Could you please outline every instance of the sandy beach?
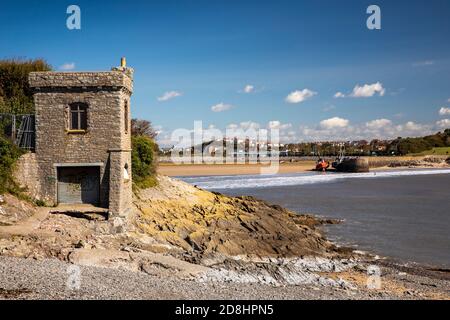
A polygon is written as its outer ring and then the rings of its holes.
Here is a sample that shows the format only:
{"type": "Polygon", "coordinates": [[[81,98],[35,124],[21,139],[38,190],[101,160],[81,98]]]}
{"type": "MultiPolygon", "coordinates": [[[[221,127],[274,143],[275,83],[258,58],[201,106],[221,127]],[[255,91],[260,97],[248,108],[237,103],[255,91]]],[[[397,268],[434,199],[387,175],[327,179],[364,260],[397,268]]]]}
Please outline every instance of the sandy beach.
{"type": "MultiPolygon", "coordinates": [[[[242,175],[261,174],[261,168],[268,167],[267,165],[255,164],[181,164],[183,165],[170,164],[164,163],[166,164],[160,164],[157,172],[163,175],[175,177],[197,176],[229,175],[242,175]]],[[[292,173],[309,171],[313,169],[315,165],[315,161],[301,161],[303,162],[283,163],[280,164],[279,173],[292,173]]]]}
{"type": "MultiPolygon", "coordinates": [[[[158,169],[158,173],[168,176],[175,177],[206,176],[239,175],[252,175],[261,173],[261,169],[269,166],[265,164],[184,164],[160,163],[158,169]]],[[[403,157],[368,157],[371,170],[387,170],[402,167],[426,168],[435,167],[449,167],[444,161],[448,156],[434,156],[430,158],[424,157],[405,156],[403,157]]],[[[278,174],[297,173],[311,171],[315,168],[316,162],[312,160],[299,160],[301,161],[287,162],[280,161],[278,174]]]]}

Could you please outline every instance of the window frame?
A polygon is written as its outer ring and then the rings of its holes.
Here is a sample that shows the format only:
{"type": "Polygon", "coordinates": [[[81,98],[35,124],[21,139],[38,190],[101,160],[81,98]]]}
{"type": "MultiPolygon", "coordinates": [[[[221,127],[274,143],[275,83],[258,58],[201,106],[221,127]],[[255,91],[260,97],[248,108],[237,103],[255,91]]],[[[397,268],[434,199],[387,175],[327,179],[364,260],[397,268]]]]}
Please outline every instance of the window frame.
{"type": "Polygon", "coordinates": [[[129,118],[129,101],[127,100],[125,101],[124,110],[124,124],[125,126],[124,130],[125,134],[128,134],[129,132],[130,127],[129,118]]]}
{"type": "Polygon", "coordinates": [[[83,133],[87,132],[88,128],[88,104],[81,102],[70,103],[68,110],[68,133],[83,133]],[[74,114],[76,114],[77,120],[77,126],[74,126],[74,114]]]}

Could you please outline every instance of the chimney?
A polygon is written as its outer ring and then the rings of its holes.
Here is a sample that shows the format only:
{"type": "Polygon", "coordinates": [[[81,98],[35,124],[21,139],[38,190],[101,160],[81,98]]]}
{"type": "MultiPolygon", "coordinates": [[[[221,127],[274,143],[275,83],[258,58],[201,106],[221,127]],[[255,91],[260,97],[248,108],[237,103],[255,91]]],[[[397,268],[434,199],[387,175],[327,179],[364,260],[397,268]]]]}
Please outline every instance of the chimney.
{"type": "Polygon", "coordinates": [[[126,58],[127,57],[121,57],[121,62],[120,67],[114,67],[110,70],[114,71],[118,71],[122,72],[128,76],[132,79],[133,77],[134,69],[129,67],[127,67],[126,58]]]}

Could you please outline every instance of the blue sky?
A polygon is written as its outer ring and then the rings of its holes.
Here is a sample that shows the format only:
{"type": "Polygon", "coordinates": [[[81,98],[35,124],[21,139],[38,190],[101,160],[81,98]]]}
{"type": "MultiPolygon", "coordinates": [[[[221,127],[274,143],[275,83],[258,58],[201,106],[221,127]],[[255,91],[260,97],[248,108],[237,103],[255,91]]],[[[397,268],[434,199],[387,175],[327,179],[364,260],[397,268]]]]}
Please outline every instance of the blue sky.
{"type": "Polygon", "coordinates": [[[133,116],[150,120],[161,130],[160,141],[166,144],[172,130],[178,128],[193,128],[194,120],[202,120],[205,126],[213,125],[221,129],[230,126],[247,127],[252,125],[279,127],[286,142],[307,139],[390,137],[425,134],[450,126],[450,0],[416,1],[367,1],[363,0],[329,1],[178,1],[13,1],[3,0],[0,12],[0,58],[16,57],[45,58],[56,69],[72,69],[76,71],[106,70],[118,64],[121,56],[126,56],[129,65],[135,68],[135,90],[132,103],[133,116]],[[81,30],[67,30],[66,25],[66,8],[74,3],[81,8],[81,30]],[[366,8],[374,3],[381,8],[382,30],[368,30],[366,8]],[[157,100],[169,92],[167,101],[157,100]],[[346,97],[334,98],[336,92],[340,92],[346,97]]]}

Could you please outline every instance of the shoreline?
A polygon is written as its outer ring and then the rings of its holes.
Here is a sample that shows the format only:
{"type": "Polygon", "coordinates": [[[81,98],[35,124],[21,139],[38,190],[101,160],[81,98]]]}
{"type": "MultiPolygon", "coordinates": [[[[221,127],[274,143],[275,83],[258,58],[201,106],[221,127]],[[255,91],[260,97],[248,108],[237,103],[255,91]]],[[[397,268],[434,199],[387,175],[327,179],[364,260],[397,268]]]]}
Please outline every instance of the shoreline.
{"type": "MultiPolygon", "coordinates": [[[[246,178],[245,176],[233,178],[229,177],[221,178],[219,176],[215,178],[184,179],[184,181],[208,190],[214,190],[230,196],[238,196],[247,194],[270,202],[286,206],[287,202],[289,208],[296,210],[296,206],[289,197],[282,200],[276,200],[280,198],[270,196],[270,187],[279,188],[286,186],[283,182],[272,182],[270,177],[261,179],[264,182],[253,182],[257,177],[246,178]],[[253,185],[261,184],[262,190],[267,190],[259,192],[259,188],[253,185]],[[221,183],[222,179],[229,182],[225,183],[221,183]],[[248,182],[252,186],[246,186],[248,182]],[[270,186],[265,185],[266,183],[270,186]]],[[[428,248],[430,253],[436,248],[441,248],[435,255],[429,257],[429,259],[419,256],[415,260],[415,256],[408,251],[410,247],[402,248],[402,252],[391,252],[389,246],[387,251],[383,251],[383,246],[379,247],[367,246],[363,249],[371,254],[394,260],[399,263],[413,263],[423,265],[432,268],[436,268],[449,269],[448,259],[442,254],[442,244],[445,243],[441,241],[441,247],[437,247],[423,246],[428,248]],[[379,249],[376,251],[372,250],[379,249]]],[[[423,176],[419,173],[422,171],[427,181],[434,185],[443,178],[447,182],[450,171],[450,167],[430,167],[424,166],[422,167],[382,167],[373,169],[371,174],[381,178],[385,176],[395,180],[397,174],[412,178],[413,180],[417,173],[421,177],[423,176]],[[439,174],[437,178],[431,177],[427,179],[429,173],[430,175],[439,174]]],[[[353,241],[351,245],[345,239],[331,239],[330,236],[339,235],[339,231],[332,231],[333,226],[328,226],[321,228],[322,232],[327,239],[332,241],[336,245],[344,247],[350,247],[358,251],[359,247],[357,242],[353,241]]],[[[329,215],[323,213],[317,216],[308,201],[306,200],[308,213],[312,213],[316,218],[329,219],[327,218],[340,219],[344,217],[351,223],[353,217],[344,215],[334,215],[333,212],[328,212],[329,215]]],[[[341,178],[345,179],[345,174],[341,174],[337,175],[329,172],[329,179],[333,180],[341,178]]],[[[303,181],[303,174],[289,175],[287,177],[293,179],[292,187],[294,187],[295,179],[297,178],[303,181]]],[[[316,178],[315,173],[309,173],[304,175],[309,181],[309,177],[316,178]]],[[[364,180],[358,179],[360,187],[366,183],[364,180]]],[[[276,189],[278,193],[283,194],[283,192],[291,192],[290,190],[286,191],[276,189]]],[[[320,181],[322,178],[318,172],[317,177],[320,181]]],[[[378,184],[384,187],[384,182],[378,182],[378,184]]],[[[283,176],[280,174],[280,180],[284,181],[283,176]]],[[[405,209],[410,215],[412,210],[405,209]]],[[[404,239],[400,235],[397,240],[404,239]]],[[[328,181],[327,176],[322,176],[328,181]]],[[[305,192],[305,194],[310,194],[310,192],[305,192]]],[[[390,240],[395,242],[395,238],[390,240]]],[[[432,207],[427,209],[433,210],[432,207]]],[[[306,185],[303,189],[307,189],[306,185]]],[[[343,230],[347,229],[343,226],[343,230]]],[[[364,235],[361,239],[365,239],[364,235]]],[[[349,208],[350,213],[352,208],[349,208]]],[[[332,208],[331,211],[336,211],[332,208]]],[[[441,237],[440,239],[446,239],[441,237]]]]}
{"type": "MultiPolygon", "coordinates": [[[[183,164],[179,165],[173,164],[159,164],[158,173],[170,177],[189,177],[212,176],[235,176],[256,175],[261,174],[261,168],[268,167],[260,164],[183,164]]],[[[286,174],[312,172],[317,172],[313,169],[315,165],[315,161],[303,161],[305,162],[284,163],[280,163],[278,174],[286,174]]],[[[446,168],[450,169],[450,165],[445,165],[441,166],[437,165],[429,166],[425,165],[411,166],[391,166],[386,165],[382,166],[369,168],[371,172],[410,169],[414,170],[427,169],[441,169],[446,168]]],[[[330,170],[329,172],[334,172],[330,170]]]]}
{"type": "MultiPolygon", "coordinates": [[[[179,164],[170,164],[160,163],[158,167],[158,173],[166,176],[173,177],[205,176],[244,175],[251,175],[260,174],[261,168],[268,167],[267,165],[255,164],[179,164]]],[[[315,165],[315,161],[303,161],[305,162],[284,163],[280,163],[279,172],[277,173],[291,173],[312,171],[312,169],[315,165]]]]}

